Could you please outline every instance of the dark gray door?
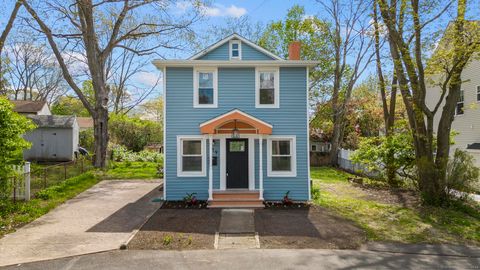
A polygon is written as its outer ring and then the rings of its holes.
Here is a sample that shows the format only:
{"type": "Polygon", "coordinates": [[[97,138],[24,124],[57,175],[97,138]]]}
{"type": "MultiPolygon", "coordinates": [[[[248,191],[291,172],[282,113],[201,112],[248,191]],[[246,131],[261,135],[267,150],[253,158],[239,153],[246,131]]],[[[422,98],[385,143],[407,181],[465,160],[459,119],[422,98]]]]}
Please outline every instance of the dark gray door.
{"type": "Polygon", "coordinates": [[[248,139],[226,139],[226,145],[227,149],[226,153],[227,162],[226,160],[227,182],[227,188],[238,188],[247,189],[248,187],[248,139]]]}

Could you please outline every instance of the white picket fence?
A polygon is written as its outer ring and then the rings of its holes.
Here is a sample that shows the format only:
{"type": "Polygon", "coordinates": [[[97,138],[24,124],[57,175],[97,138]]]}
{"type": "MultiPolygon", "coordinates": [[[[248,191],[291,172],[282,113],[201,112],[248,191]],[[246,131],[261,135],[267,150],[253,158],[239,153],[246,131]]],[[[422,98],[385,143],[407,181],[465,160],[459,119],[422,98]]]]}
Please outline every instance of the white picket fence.
{"type": "Polygon", "coordinates": [[[11,195],[14,200],[24,200],[29,201],[31,197],[30,187],[31,177],[30,162],[25,162],[24,166],[18,165],[14,166],[14,170],[16,171],[17,176],[12,179],[13,183],[13,188],[12,195],[11,195]]]}

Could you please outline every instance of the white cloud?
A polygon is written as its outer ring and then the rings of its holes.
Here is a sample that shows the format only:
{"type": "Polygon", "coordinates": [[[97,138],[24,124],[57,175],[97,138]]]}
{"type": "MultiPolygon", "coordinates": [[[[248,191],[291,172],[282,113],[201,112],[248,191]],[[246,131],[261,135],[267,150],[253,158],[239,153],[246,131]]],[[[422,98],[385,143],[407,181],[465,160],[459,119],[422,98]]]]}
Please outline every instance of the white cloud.
{"type": "Polygon", "coordinates": [[[141,72],[135,75],[135,81],[145,86],[150,87],[161,85],[163,79],[159,78],[159,74],[155,72],[141,72]]]}
{"type": "Polygon", "coordinates": [[[229,6],[231,7],[226,8],[226,14],[229,16],[237,18],[242,16],[246,14],[247,12],[247,10],[246,9],[242,7],[238,7],[234,5],[229,6]]]}
{"type": "Polygon", "coordinates": [[[202,9],[204,15],[211,17],[233,17],[237,18],[242,16],[246,14],[247,10],[246,9],[242,7],[238,7],[234,5],[233,4],[228,7],[218,4],[213,5],[215,6],[204,6],[202,9]]]}
{"type": "MultiPolygon", "coordinates": [[[[196,6],[200,11],[204,15],[208,17],[233,17],[237,18],[243,16],[248,12],[245,8],[236,6],[232,4],[228,7],[220,4],[214,4],[212,5],[206,5],[196,6]]],[[[194,7],[191,1],[180,1],[175,4],[175,11],[180,14],[185,13],[190,9],[194,7]]]]}

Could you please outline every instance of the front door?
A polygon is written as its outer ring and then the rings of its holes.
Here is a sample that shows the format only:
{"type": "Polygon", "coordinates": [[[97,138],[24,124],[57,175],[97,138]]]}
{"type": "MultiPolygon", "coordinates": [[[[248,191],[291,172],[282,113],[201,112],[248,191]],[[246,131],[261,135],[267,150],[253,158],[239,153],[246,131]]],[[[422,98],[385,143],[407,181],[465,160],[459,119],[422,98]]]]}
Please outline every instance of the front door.
{"type": "Polygon", "coordinates": [[[248,178],[249,172],[248,163],[248,139],[226,139],[227,154],[226,159],[226,183],[227,189],[232,189],[236,188],[241,189],[248,189],[248,178]]]}

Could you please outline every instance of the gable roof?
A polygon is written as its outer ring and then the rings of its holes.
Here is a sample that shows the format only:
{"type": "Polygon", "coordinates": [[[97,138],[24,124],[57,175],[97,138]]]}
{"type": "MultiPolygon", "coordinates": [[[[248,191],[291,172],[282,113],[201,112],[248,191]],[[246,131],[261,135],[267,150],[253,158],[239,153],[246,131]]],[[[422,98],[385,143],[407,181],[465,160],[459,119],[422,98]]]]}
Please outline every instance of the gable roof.
{"type": "Polygon", "coordinates": [[[74,116],[49,115],[48,115],[28,115],[27,117],[33,121],[37,126],[37,127],[58,128],[72,128],[76,123],[76,117],[74,116]]]}
{"type": "Polygon", "coordinates": [[[40,101],[20,100],[13,100],[9,102],[12,102],[14,105],[14,111],[20,113],[37,113],[41,111],[46,104],[46,101],[40,101]]]}
{"type": "Polygon", "coordinates": [[[277,60],[284,60],[284,59],[280,57],[265,49],[251,41],[241,36],[236,33],[234,33],[217,42],[213,44],[199,52],[187,59],[190,60],[197,60],[201,57],[226,43],[233,39],[237,39],[259,51],[277,60]]]}

